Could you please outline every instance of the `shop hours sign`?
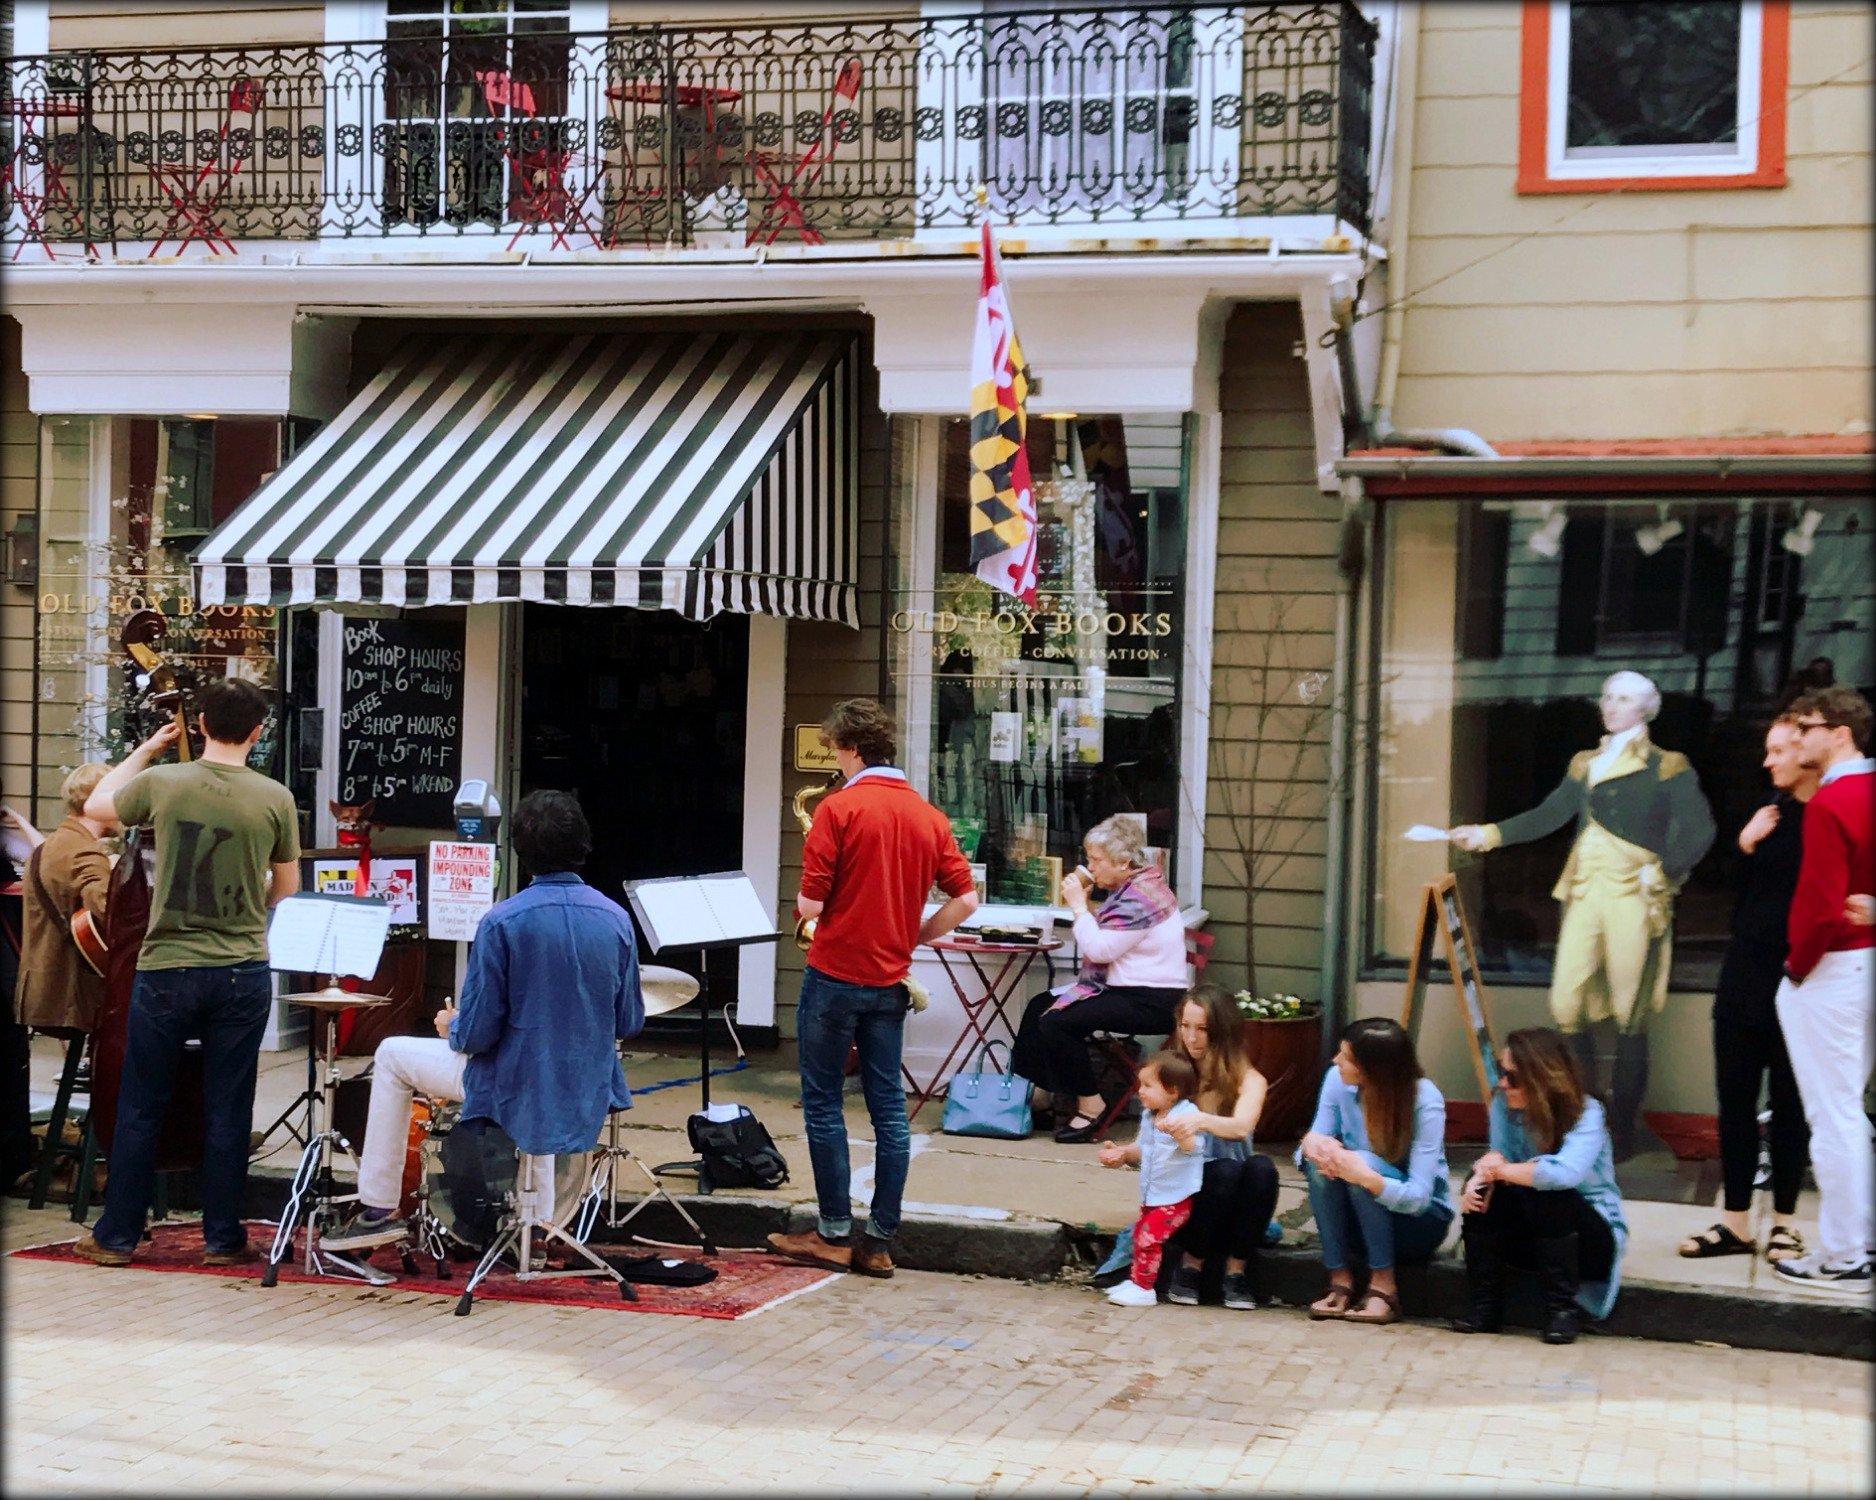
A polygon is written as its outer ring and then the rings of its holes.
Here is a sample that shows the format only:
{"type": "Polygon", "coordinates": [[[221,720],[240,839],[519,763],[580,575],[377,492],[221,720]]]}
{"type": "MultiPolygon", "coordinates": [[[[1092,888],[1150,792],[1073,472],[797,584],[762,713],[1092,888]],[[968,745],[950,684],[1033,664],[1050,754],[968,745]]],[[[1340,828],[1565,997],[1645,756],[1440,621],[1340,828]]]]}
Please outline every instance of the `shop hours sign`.
{"type": "Polygon", "coordinates": [[[375,799],[373,819],[380,824],[409,827],[448,827],[451,822],[451,794],[460,777],[464,674],[464,623],[408,619],[346,619],[343,623],[337,801],[354,807],[375,799]]]}

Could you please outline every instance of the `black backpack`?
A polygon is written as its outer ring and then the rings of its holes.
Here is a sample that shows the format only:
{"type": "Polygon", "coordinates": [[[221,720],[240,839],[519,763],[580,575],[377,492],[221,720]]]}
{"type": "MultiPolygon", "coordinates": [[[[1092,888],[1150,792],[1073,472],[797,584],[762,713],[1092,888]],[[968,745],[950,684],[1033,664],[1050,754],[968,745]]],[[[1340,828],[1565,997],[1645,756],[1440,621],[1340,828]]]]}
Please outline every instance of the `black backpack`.
{"type": "Polygon", "coordinates": [[[769,1189],[784,1185],[789,1179],[788,1167],[768,1131],[746,1106],[737,1105],[737,1116],[727,1121],[712,1120],[700,1112],[688,1116],[688,1139],[700,1159],[699,1192],[708,1193],[719,1187],[757,1187],[769,1189]]]}

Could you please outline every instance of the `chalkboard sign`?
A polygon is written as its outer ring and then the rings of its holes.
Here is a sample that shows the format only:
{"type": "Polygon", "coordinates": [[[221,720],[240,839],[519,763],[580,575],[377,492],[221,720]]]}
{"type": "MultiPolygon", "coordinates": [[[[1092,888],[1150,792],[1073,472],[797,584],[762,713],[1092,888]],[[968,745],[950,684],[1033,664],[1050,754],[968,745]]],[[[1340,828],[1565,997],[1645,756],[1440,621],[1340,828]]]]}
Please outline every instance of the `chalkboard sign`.
{"type": "Polygon", "coordinates": [[[1410,957],[1402,1024],[1411,1036],[1416,1036],[1423,995],[1435,957],[1436,941],[1442,948],[1466,1032],[1473,1038],[1472,1058],[1482,1097],[1489,1105],[1497,1068],[1490,1018],[1476,953],[1454,875],[1449,873],[1426,885],[1410,957]]]}
{"type": "Polygon", "coordinates": [[[460,778],[466,630],[461,620],[347,619],[343,621],[336,800],[351,807],[375,799],[374,821],[397,827],[449,827],[452,820],[452,794],[460,778]]]}

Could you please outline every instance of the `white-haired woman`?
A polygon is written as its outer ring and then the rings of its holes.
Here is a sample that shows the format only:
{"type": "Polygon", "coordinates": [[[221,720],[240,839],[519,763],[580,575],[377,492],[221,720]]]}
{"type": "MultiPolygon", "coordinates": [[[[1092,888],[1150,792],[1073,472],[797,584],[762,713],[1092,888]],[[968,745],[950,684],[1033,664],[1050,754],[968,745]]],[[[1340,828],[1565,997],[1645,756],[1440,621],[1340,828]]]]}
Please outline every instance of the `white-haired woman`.
{"type": "Polygon", "coordinates": [[[1074,1095],[1075,1110],[1054,1134],[1064,1144],[1091,1142],[1103,1108],[1088,1038],[1096,1031],[1159,1036],[1174,1031],[1176,1009],[1186,993],[1185,934],[1174,894],[1149,859],[1137,818],[1117,814],[1097,824],[1084,837],[1085,864],[1063,883],[1063,900],[1074,914],[1073,932],[1081,963],[1077,978],[1069,985],[1037,995],[1028,1003],[1013,1051],[1013,1071],[1034,1083],[1042,1094],[1074,1095]],[[1096,888],[1108,893],[1098,907],[1090,908],[1090,892],[1096,888]]]}

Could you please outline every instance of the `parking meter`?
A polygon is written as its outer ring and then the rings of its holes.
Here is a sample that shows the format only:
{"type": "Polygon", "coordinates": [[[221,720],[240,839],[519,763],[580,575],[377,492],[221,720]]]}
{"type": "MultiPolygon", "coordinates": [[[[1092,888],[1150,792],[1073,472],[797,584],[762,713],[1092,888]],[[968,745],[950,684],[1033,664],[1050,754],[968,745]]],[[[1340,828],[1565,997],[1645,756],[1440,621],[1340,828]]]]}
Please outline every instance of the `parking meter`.
{"type": "Polygon", "coordinates": [[[459,839],[472,842],[495,842],[498,838],[502,815],[501,802],[484,779],[467,779],[460,784],[453,797],[453,814],[459,839]]]}

